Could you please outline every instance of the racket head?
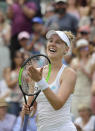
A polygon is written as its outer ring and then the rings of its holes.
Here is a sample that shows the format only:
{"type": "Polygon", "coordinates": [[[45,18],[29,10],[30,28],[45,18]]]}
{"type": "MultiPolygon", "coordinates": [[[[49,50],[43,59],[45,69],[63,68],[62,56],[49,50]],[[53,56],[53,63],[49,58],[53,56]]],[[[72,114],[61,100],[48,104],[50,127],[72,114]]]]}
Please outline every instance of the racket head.
{"type": "Polygon", "coordinates": [[[37,95],[39,94],[39,90],[36,86],[35,88],[35,81],[32,80],[28,75],[27,70],[30,65],[31,65],[36,68],[42,68],[46,67],[48,68],[48,72],[46,78],[46,82],[48,82],[50,76],[51,70],[51,63],[49,59],[46,55],[40,54],[39,55],[35,55],[30,57],[25,61],[21,67],[20,71],[19,72],[19,86],[23,94],[23,95],[32,96],[37,95]]]}

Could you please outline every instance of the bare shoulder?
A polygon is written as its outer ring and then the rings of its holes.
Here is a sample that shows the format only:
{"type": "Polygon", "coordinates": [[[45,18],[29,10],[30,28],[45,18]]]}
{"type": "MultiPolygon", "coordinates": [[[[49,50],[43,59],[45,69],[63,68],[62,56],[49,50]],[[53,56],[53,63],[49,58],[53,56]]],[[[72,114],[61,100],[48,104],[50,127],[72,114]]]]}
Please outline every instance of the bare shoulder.
{"type": "Polygon", "coordinates": [[[71,74],[76,76],[76,71],[70,67],[66,67],[63,72],[63,74],[69,74],[70,75],[71,74]]]}
{"type": "Polygon", "coordinates": [[[70,67],[65,67],[64,72],[63,70],[62,76],[63,78],[71,80],[75,80],[76,82],[77,75],[75,70],[70,67]]]}

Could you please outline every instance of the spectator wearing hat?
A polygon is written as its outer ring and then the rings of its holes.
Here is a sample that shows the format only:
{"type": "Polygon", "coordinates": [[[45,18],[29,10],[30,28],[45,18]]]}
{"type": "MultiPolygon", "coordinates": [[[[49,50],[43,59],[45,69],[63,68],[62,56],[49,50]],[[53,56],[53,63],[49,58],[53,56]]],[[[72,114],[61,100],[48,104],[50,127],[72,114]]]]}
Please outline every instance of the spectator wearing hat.
{"type": "Polygon", "coordinates": [[[75,88],[74,92],[74,96],[72,102],[72,112],[75,116],[76,118],[78,115],[78,107],[80,103],[82,104],[86,103],[89,107],[91,103],[91,65],[92,67],[91,62],[90,49],[88,41],[85,39],[81,39],[77,41],[76,44],[76,57],[72,59],[71,63],[71,67],[76,70],[77,74],[77,79],[75,88]]]}
{"type": "Polygon", "coordinates": [[[84,104],[82,106],[81,104],[78,108],[79,117],[77,118],[76,118],[75,122],[74,122],[77,128],[79,129],[79,126],[81,130],[79,131],[94,131],[95,127],[94,129],[95,121],[95,117],[93,114],[92,116],[92,111],[90,107],[84,104]]]}
{"type": "Polygon", "coordinates": [[[46,41],[43,35],[44,27],[43,23],[43,19],[39,17],[35,17],[32,19],[33,25],[33,33],[31,35],[31,39],[30,37],[31,41],[32,48],[31,53],[34,54],[45,53],[45,41],[46,41]]]}
{"type": "Polygon", "coordinates": [[[76,33],[78,22],[77,18],[73,16],[68,13],[67,12],[67,7],[68,3],[67,5],[67,0],[55,0],[55,15],[51,18],[49,19],[45,25],[45,27],[49,30],[50,29],[63,30],[72,31],[75,35],[76,33]]]}
{"type": "Polygon", "coordinates": [[[28,32],[24,31],[22,33],[21,31],[18,35],[18,40],[21,46],[20,51],[23,53],[27,52],[25,53],[30,53],[32,46],[33,45],[29,43],[30,38],[30,34],[28,32]]]}
{"type": "Polygon", "coordinates": [[[0,131],[12,131],[14,125],[16,120],[16,117],[13,115],[7,113],[7,109],[8,105],[6,101],[4,100],[6,99],[0,99],[0,131]]]}
{"type": "Polygon", "coordinates": [[[17,39],[18,34],[23,31],[28,31],[26,32],[31,33],[32,31],[32,26],[31,19],[35,16],[37,9],[37,8],[34,2],[23,0],[16,0],[13,4],[8,7],[8,11],[7,12],[9,19],[11,19],[12,29],[11,45],[10,44],[11,57],[13,56],[14,52],[20,48],[21,47],[17,39]]]}

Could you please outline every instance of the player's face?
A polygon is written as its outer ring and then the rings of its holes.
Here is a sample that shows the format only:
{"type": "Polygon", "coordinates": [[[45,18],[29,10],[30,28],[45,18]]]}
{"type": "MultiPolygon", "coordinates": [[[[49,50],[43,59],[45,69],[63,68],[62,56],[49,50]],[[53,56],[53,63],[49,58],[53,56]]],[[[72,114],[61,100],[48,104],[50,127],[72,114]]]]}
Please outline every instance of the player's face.
{"type": "Polygon", "coordinates": [[[65,54],[66,54],[69,48],[68,47],[65,43],[65,42],[61,40],[59,36],[57,34],[53,34],[55,35],[52,35],[50,39],[48,40],[47,47],[47,53],[49,58],[52,59],[62,59],[64,55],[65,54]]]}

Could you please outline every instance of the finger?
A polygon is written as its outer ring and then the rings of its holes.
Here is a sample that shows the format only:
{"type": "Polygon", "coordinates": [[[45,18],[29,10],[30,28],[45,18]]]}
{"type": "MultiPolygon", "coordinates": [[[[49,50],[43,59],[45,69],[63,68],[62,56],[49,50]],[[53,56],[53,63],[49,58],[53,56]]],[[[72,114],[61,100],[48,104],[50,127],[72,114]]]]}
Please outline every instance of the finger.
{"type": "Polygon", "coordinates": [[[41,75],[43,71],[43,66],[40,70],[41,75]]]}
{"type": "Polygon", "coordinates": [[[32,75],[29,71],[28,74],[31,79],[32,77],[32,75]]]}
{"type": "Polygon", "coordinates": [[[30,72],[33,68],[33,66],[29,66],[28,69],[30,72]]]}
{"type": "Polygon", "coordinates": [[[31,72],[35,72],[34,73],[38,71],[35,67],[31,66],[30,68],[29,66],[29,71],[31,72]]]}
{"type": "Polygon", "coordinates": [[[24,110],[28,110],[29,106],[29,105],[24,104],[22,108],[24,110]]]}
{"type": "Polygon", "coordinates": [[[30,107],[30,111],[32,111],[34,108],[35,107],[30,107]]]}

